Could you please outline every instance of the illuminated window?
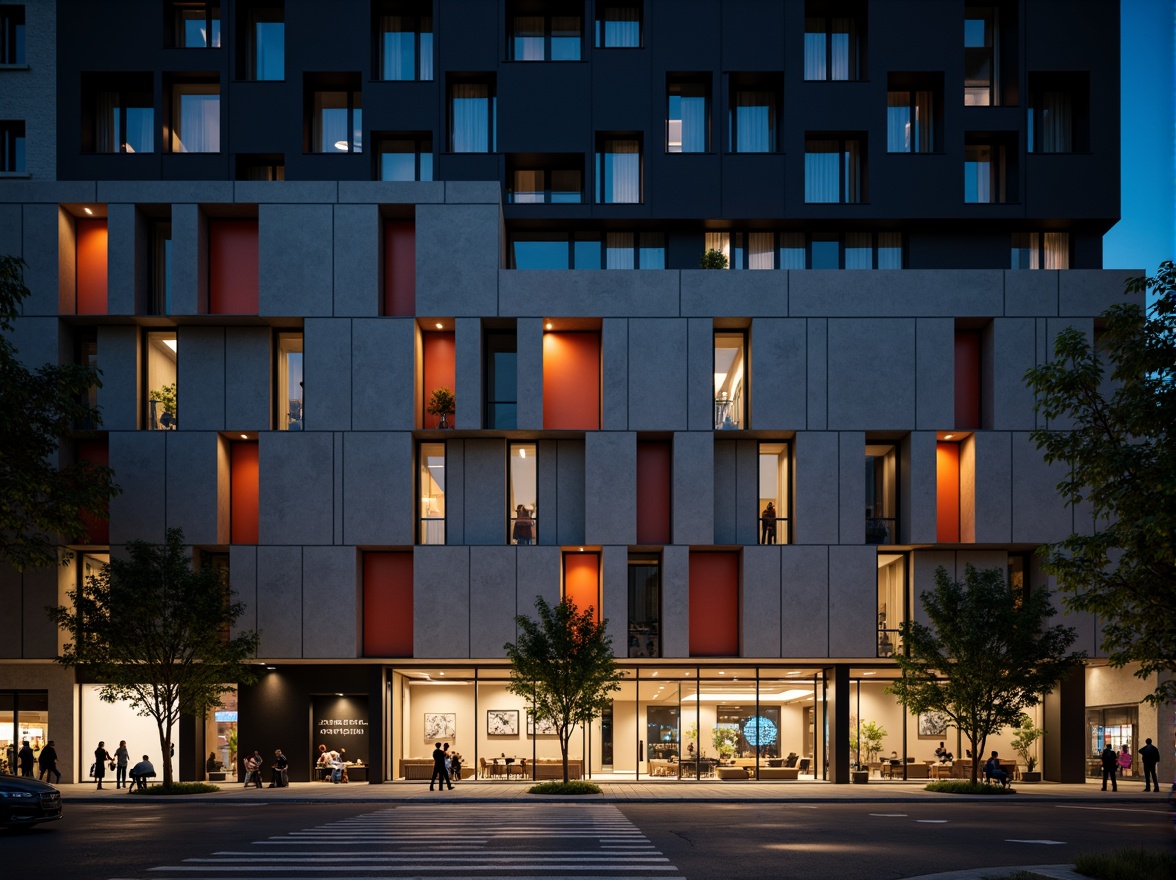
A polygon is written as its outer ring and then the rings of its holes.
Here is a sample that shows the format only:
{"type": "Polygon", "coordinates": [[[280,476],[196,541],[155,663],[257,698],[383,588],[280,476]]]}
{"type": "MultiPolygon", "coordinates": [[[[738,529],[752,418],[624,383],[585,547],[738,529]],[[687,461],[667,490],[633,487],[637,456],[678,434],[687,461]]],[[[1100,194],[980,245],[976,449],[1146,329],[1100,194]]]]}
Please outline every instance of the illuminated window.
{"type": "Polygon", "coordinates": [[[216,153],[221,151],[220,120],[220,89],[218,83],[200,83],[187,82],[174,84],[171,93],[171,152],[176,153],[216,153]]]}
{"type": "Polygon", "coordinates": [[[667,110],[666,153],[705,153],[710,149],[709,100],[709,89],[705,81],[679,81],[667,83],[667,110]]]}
{"type": "Polygon", "coordinates": [[[865,514],[866,520],[865,543],[877,545],[897,543],[897,471],[898,463],[895,446],[891,444],[867,444],[865,448],[866,457],[865,462],[865,514]]]}
{"type": "Polygon", "coordinates": [[[745,372],[745,360],[746,337],[742,331],[715,331],[714,336],[714,426],[715,430],[730,429],[740,429],[746,427],[745,372]]]}
{"type": "Polygon", "coordinates": [[[660,633],[661,571],[660,557],[655,554],[630,554],[628,561],[628,657],[662,657],[660,633]]]}
{"type": "Polygon", "coordinates": [[[303,430],[303,333],[280,333],[278,337],[278,361],[277,378],[278,382],[276,423],[278,430],[303,430]]]}
{"type": "Polygon", "coordinates": [[[185,2],[175,2],[172,7],[174,16],[174,45],[178,48],[220,48],[221,41],[220,3],[201,2],[197,0],[185,0],[185,2]]]}
{"type": "Polygon", "coordinates": [[[509,544],[530,545],[538,543],[537,498],[537,445],[533,443],[509,444],[508,522],[510,526],[509,544]]]}
{"type": "Polygon", "coordinates": [[[145,353],[147,390],[145,419],[147,430],[173,430],[178,427],[177,336],[175,331],[147,332],[145,353]]]}
{"type": "Polygon", "coordinates": [[[431,12],[431,3],[407,2],[393,2],[384,5],[376,21],[376,32],[379,45],[379,79],[387,81],[433,80],[433,22],[431,12]]]}
{"type": "Polygon", "coordinates": [[[902,650],[899,627],[907,618],[906,555],[881,553],[878,556],[877,603],[877,656],[887,658],[902,650]]]}
{"type": "Polygon", "coordinates": [[[859,79],[862,31],[861,22],[864,17],[856,4],[824,2],[808,0],[805,9],[804,62],[804,79],[811,81],[843,81],[859,79]]]}
{"type": "Polygon", "coordinates": [[[445,544],[445,443],[422,443],[419,447],[419,475],[418,494],[419,524],[418,543],[423,544],[445,544]]]}
{"type": "Polygon", "coordinates": [[[993,6],[967,6],[964,13],[964,105],[998,105],[999,86],[997,79],[999,57],[997,8],[993,6]]]}
{"type": "Polygon", "coordinates": [[[759,520],[759,544],[790,544],[790,498],[791,494],[790,473],[790,444],[786,442],[769,442],[758,444],[758,504],[755,514],[759,520]]]}

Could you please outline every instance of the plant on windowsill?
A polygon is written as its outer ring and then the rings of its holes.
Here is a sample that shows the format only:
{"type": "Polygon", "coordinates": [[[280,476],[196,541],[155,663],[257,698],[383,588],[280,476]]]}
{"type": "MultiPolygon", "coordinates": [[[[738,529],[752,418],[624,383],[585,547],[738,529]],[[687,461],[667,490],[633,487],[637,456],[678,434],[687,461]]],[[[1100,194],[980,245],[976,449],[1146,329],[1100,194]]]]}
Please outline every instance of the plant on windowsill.
{"type": "Polygon", "coordinates": [[[719,251],[712,249],[708,249],[703,254],[700,261],[700,269],[717,269],[722,270],[728,268],[728,258],[719,251]]]}
{"type": "Polygon", "coordinates": [[[447,387],[443,386],[433,391],[426,410],[430,414],[441,416],[437,428],[446,429],[450,427],[446,417],[455,413],[455,396],[447,387]]]}
{"type": "Polygon", "coordinates": [[[165,429],[171,428],[177,424],[178,415],[177,406],[177,385],[174,383],[149,392],[149,400],[158,402],[156,409],[158,421],[165,429]]]}
{"type": "Polygon", "coordinates": [[[1046,732],[1043,728],[1038,728],[1028,714],[1022,713],[1018,731],[1011,743],[1012,750],[1025,762],[1026,770],[1022,775],[1022,782],[1040,782],[1041,773],[1035,771],[1037,760],[1035,752],[1035,744],[1046,732]]]}

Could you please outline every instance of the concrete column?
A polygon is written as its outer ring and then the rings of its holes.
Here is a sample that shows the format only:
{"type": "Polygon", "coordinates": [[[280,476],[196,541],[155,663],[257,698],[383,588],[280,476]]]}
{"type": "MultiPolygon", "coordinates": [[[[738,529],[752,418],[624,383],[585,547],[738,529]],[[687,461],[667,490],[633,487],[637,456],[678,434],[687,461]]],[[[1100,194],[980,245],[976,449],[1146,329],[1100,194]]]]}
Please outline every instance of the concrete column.
{"type": "MultiPolygon", "coordinates": [[[[849,666],[845,664],[837,664],[826,671],[829,684],[825,702],[826,711],[830,716],[830,731],[828,749],[829,781],[841,784],[849,783],[849,726],[851,695],[849,679],[849,666]]],[[[821,760],[818,749],[814,749],[814,774],[819,775],[821,760]]]]}
{"type": "Polygon", "coordinates": [[[1043,779],[1054,782],[1074,784],[1085,784],[1085,763],[1087,752],[1085,709],[1085,671],[1081,668],[1076,670],[1051,693],[1045,697],[1043,707],[1043,726],[1048,732],[1042,742],[1042,767],[1043,779]]]}
{"type": "Polygon", "coordinates": [[[386,716],[386,698],[387,692],[385,667],[378,665],[368,666],[368,730],[369,742],[373,745],[369,748],[368,765],[368,784],[383,784],[386,774],[385,756],[386,742],[384,720],[386,716]]]}

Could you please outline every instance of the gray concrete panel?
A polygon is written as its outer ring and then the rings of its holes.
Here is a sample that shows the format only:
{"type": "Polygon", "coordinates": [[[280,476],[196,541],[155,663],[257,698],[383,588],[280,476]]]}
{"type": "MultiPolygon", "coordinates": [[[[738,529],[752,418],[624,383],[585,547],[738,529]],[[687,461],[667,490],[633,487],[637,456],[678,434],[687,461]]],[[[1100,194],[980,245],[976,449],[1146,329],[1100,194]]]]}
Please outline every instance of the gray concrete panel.
{"type": "MultiPolygon", "coordinates": [[[[106,203],[207,204],[221,204],[234,202],[234,185],[233,181],[195,180],[142,180],[138,181],[126,180],[122,181],[99,181],[95,182],[96,194],[87,199],[106,203]]],[[[62,199],[62,201],[73,201],[76,199],[62,199]]]]}
{"type": "MultiPolygon", "coordinates": [[[[525,270],[504,270],[497,272],[498,298],[498,313],[504,316],[531,317],[557,316],[562,317],[665,317],[679,315],[679,294],[678,273],[674,271],[525,270]]],[[[491,308],[485,314],[495,313],[491,308]]]]}
{"type": "Polygon", "coordinates": [[[751,546],[745,548],[742,555],[742,584],[740,608],[741,620],[741,656],[771,658],[781,656],[781,554],[778,546],[751,546]]]}
{"type": "Polygon", "coordinates": [[[303,630],[303,656],[310,658],[355,658],[361,655],[361,614],[359,594],[358,554],[353,546],[335,547],[304,547],[303,552],[302,592],[304,601],[303,630]]]}
{"type": "Polygon", "coordinates": [[[214,545],[219,543],[218,520],[218,434],[209,431],[193,432],[166,432],[166,524],[168,528],[182,528],[187,543],[195,545],[214,545]]]}
{"type": "Polygon", "coordinates": [[[445,503],[445,544],[452,545],[466,544],[465,531],[466,483],[465,474],[465,440],[446,440],[445,447],[445,503]]]}
{"type": "Polygon", "coordinates": [[[954,398],[954,320],[947,318],[924,318],[916,321],[915,332],[915,427],[925,430],[937,430],[953,426],[955,421],[954,398]]]}
{"type": "Polygon", "coordinates": [[[861,317],[936,316],[953,317],[959,315],[980,317],[1002,315],[1004,303],[1003,270],[966,269],[962,270],[908,270],[897,272],[795,271],[788,272],[789,314],[795,317],[861,317]]]}
{"type": "Polygon", "coordinates": [[[1095,317],[1113,305],[1127,303],[1144,304],[1142,295],[1134,294],[1130,296],[1125,295],[1124,284],[1129,278],[1148,275],[1144,270],[1117,269],[1095,270],[1072,269],[1058,272],[1058,315],[1064,316],[1095,317]]]}
{"type": "Polygon", "coordinates": [[[1011,317],[1053,316],[1057,314],[1058,304],[1058,278],[1062,273],[1052,271],[1008,270],[1004,274],[1005,299],[1004,306],[1004,316],[1011,317]]]}
{"type": "Polygon", "coordinates": [[[685,430],[687,426],[687,389],[683,381],[688,369],[687,323],[680,319],[649,319],[635,318],[629,320],[628,381],[628,425],[633,430],[685,430]]]}
{"type": "Polygon", "coordinates": [[[262,544],[285,545],[311,544],[328,545],[332,543],[334,515],[334,473],[333,436],[328,432],[261,432],[259,439],[259,537],[262,544]]]}
{"type": "Polygon", "coordinates": [[[721,271],[695,270],[680,270],[681,282],[681,315],[693,317],[712,317],[736,315],[746,317],[783,317],[789,315],[788,286],[789,273],[772,271],[721,271]]]}
{"type": "Polygon", "coordinates": [[[714,431],[714,325],[711,319],[693,318],[688,321],[687,355],[688,359],[686,372],[688,415],[688,429],[692,431],[714,431]]]}
{"type": "Polygon", "coordinates": [[[1012,515],[1010,500],[1012,496],[1011,469],[1011,436],[1004,432],[977,432],[973,437],[975,469],[975,542],[980,543],[1006,543],[1011,541],[1012,515]]]}
{"type": "Polygon", "coordinates": [[[343,544],[362,546],[385,546],[410,545],[414,543],[414,481],[405,477],[414,472],[414,452],[412,436],[407,432],[349,432],[342,435],[343,449],[343,544]]]}
{"type": "Polygon", "coordinates": [[[483,388],[482,328],[480,318],[457,318],[455,322],[455,396],[461,403],[455,410],[455,428],[476,430],[483,428],[483,414],[482,410],[483,388]]]}
{"type": "MultiPolygon", "coordinates": [[[[736,442],[737,448],[737,472],[736,483],[727,489],[734,491],[737,505],[736,526],[736,543],[744,545],[758,545],[761,533],[759,516],[762,511],[758,509],[759,495],[759,442],[754,440],[741,440],[736,442]]],[[[786,522],[779,522],[777,528],[777,543],[786,543],[788,538],[788,528],[786,522]]],[[[715,486],[716,495],[724,490],[716,477],[715,486]]]]}
{"type": "Polygon", "coordinates": [[[172,313],[178,315],[192,315],[208,312],[207,224],[198,204],[174,204],[171,211],[172,239],[172,275],[171,279],[172,299],[172,313]]]}
{"type": "Polygon", "coordinates": [[[839,478],[838,482],[839,514],[839,536],[841,544],[863,544],[865,540],[865,432],[840,432],[839,436],[839,478]]]}
{"type": "Polygon", "coordinates": [[[636,543],[636,509],[634,489],[637,483],[637,445],[636,434],[631,432],[602,432],[587,432],[584,442],[585,485],[593,488],[584,497],[585,519],[584,541],[591,544],[610,544],[627,545],[636,543]]]}
{"type": "Polygon", "coordinates": [[[501,200],[501,189],[497,181],[457,181],[445,181],[445,203],[450,204],[482,204],[499,205],[501,200]]]}
{"type": "Polygon", "coordinates": [[[59,605],[58,584],[58,571],[54,569],[30,569],[23,573],[23,603],[20,607],[22,620],[21,655],[24,659],[52,659],[58,657],[58,632],[56,626],[49,618],[44,609],[59,605]]]}
{"type": "Polygon", "coordinates": [[[685,546],[668,546],[663,549],[662,564],[662,656],[666,658],[689,658],[689,548],[685,546]]]}
{"type": "Polygon", "coordinates": [[[993,356],[992,390],[993,394],[993,428],[997,430],[1031,430],[1035,426],[1034,395],[1024,381],[1024,374],[1036,364],[1036,334],[1035,321],[1029,318],[994,319],[992,330],[993,356]]]}
{"type": "MultiPolygon", "coordinates": [[[[943,567],[949,578],[956,579],[956,553],[952,551],[914,551],[911,564],[912,601],[910,615],[912,620],[928,625],[930,621],[924,610],[921,598],[924,593],[934,592],[935,586],[935,575],[938,568],[943,567]]],[[[963,576],[961,567],[959,576],[963,576]]]]}
{"type": "MultiPolygon", "coordinates": [[[[1088,345],[1094,345],[1094,324],[1093,319],[1073,318],[1046,319],[1048,339],[1049,362],[1055,360],[1054,354],[1057,338],[1063,330],[1073,327],[1082,332],[1088,345]]],[[[1074,421],[1067,415],[1062,415],[1049,422],[1047,426],[1050,430],[1066,431],[1074,429],[1074,421]]]]}
{"type": "Polygon", "coordinates": [[[225,418],[226,384],[225,363],[225,329],[220,327],[180,326],[177,330],[177,419],[179,427],[184,430],[225,430],[225,418]]]}
{"type": "Polygon", "coordinates": [[[504,643],[515,641],[516,589],[516,552],[521,553],[529,549],[510,546],[470,547],[470,656],[476,658],[502,658],[504,643]]]}
{"type": "Polygon", "coordinates": [[[1012,535],[1011,540],[1018,543],[1050,543],[1062,540],[1073,532],[1073,519],[1070,509],[1066,507],[1056,488],[1066,477],[1067,469],[1063,463],[1046,464],[1028,433],[1014,432],[1011,436],[1012,535]]]}
{"type": "Polygon", "coordinates": [[[112,432],[108,434],[110,468],[114,470],[114,479],[124,492],[110,500],[109,534],[112,545],[121,545],[133,540],[144,540],[157,543],[163,542],[165,529],[165,488],[166,482],[165,443],[168,432],[112,432]]]}
{"type": "Polygon", "coordinates": [[[272,384],[272,364],[273,342],[270,328],[232,326],[225,328],[225,353],[224,364],[225,376],[224,423],[227,430],[268,430],[272,422],[270,399],[272,384]]]}
{"type": "Polygon", "coordinates": [[[759,318],[753,321],[750,342],[751,425],[760,430],[790,430],[803,429],[807,424],[807,353],[806,324],[803,320],[759,318]]]}
{"type": "Polygon", "coordinates": [[[285,205],[263,204],[259,206],[259,314],[265,316],[330,316],[333,311],[334,250],[333,209],[331,205],[285,205]]]}
{"type": "Polygon", "coordinates": [[[348,319],[312,319],[304,321],[304,389],[305,427],[312,430],[351,430],[352,346],[352,322],[348,319]]]}
{"type": "Polygon", "coordinates": [[[831,429],[898,429],[915,424],[915,324],[914,320],[841,319],[829,321],[828,328],[828,424],[831,429]]]}
{"type": "Polygon", "coordinates": [[[128,204],[110,204],[107,209],[108,257],[107,313],[111,315],[136,315],[136,290],[139,265],[141,261],[137,257],[137,230],[139,219],[137,206],[128,204]]]}
{"type": "Polygon", "coordinates": [[[731,545],[739,543],[739,484],[738,480],[739,468],[739,442],[715,442],[714,447],[714,514],[715,520],[713,541],[717,545],[731,545]]]}
{"type": "Polygon", "coordinates": [[[903,456],[900,477],[903,488],[902,497],[907,503],[899,507],[904,524],[900,536],[902,541],[912,543],[935,543],[937,539],[937,479],[936,434],[932,432],[913,432],[902,449],[903,456]]]}
{"type": "Polygon", "coordinates": [[[410,204],[443,203],[445,183],[441,181],[418,182],[346,181],[337,181],[339,194],[339,203],[381,204],[410,204]]]}
{"type": "Polygon", "coordinates": [[[59,289],[63,272],[68,278],[73,279],[74,252],[72,248],[62,248],[62,222],[72,224],[56,204],[25,204],[21,226],[23,237],[22,244],[18,251],[27,265],[24,271],[24,282],[31,294],[23,301],[23,316],[56,316],[60,312],[68,314],[74,312],[72,291],[74,282],[69,282],[68,308],[59,308],[59,289]]]}
{"type": "MultiPolygon", "coordinates": [[[[517,396],[516,425],[521,430],[542,430],[543,423],[543,320],[539,318],[519,318],[516,327],[516,346],[517,396]]],[[[607,362],[605,376],[608,382],[607,362]]]]}
{"type": "Polygon", "coordinates": [[[714,483],[715,442],[711,431],[674,433],[672,446],[671,523],[674,544],[710,545],[715,537],[714,483]]]}
{"type": "Polygon", "coordinates": [[[537,487],[539,511],[538,529],[536,544],[547,545],[558,545],[559,484],[558,480],[559,468],[559,442],[554,440],[542,440],[537,443],[538,466],[537,479],[537,487]]]}
{"type": "MultiPolygon", "coordinates": [[[[836,432],[797,432],[795,439],[795,473],[793,477],[795,496],[795,508],[793,516],[793,536],[796,544],[836,544],[839,536],[838,492],[839,478],[839,444],[836,432]]],[[[860,503],[855,505],[855,509],[862,507],[860,503]]]]}
{"type": "Polygon", "coordinates": [[[829,634],[829,548],[822,545],[808,546],[783,546],[779,548],[781,571],[781,657],[825,657],[830,655],[829,634]]]}
{"type": "Polygon", "coordinates": [[[807,338],[807,377],[806,400],[807,429],[812,430],[825,430],[828,426],[829,394],[828,321],[824,319],[811,319],[806,322],[807,338]]]}
{"type": "MultiPolygon", "coordinates": [[[[498,314],[498,271],[500,260],[500,210],[497,204],[488,205],[420,205],[416,213],[416,306],[418,314],[442,316],[489,316],[498,314]]],[[[524,315],[542,315],[533,302],[524,315]]]]}
{"type": "Polygon", "coordinates": [[[23,251],[23,215],[22,204],[0,204],[0,253],[13,256],[21,256],[23,251]]]}
{"type": "Polygon", "coordinates": [[[414,353],[416,326],[412,318],[359,318],[351,321],[352,402],[352,429],[356,430],[411,431],[415,426],[415,394],[397,392],[416,387],[414,353]]]}
{"type": "Polygon", "coordinates": [[[464,544],[505,546],[507,533],[506,518],[507,451],[505,439],[467,439],[464,444],[464,544]]]}
{"type": "Polygon", "coordinates": [[[418,545],[414,549],[413,655],[417,658],[466,658],[470,656],[470,629],[472,625],[470,610],[470,548],[463,546],[446,547],[418,545]]]}
{"type": "Polygon", "coordinates": [[[332,441],[334,466],[333,471],[333,509],[332,526],[333,544],[338,545],[343,544],[344,521],[344,439],[346,435],[342,432],[335,432],[332,441]]]}
{"type": "MultiPolygon", "coordinates": [[[[0,616],[0,658],[8,659],[21,658],[23,649],[23,622],[20,614],[6,613],[0,616]]],[[[20,609],[23,603],[23,574],[8,564],[0,565],[0,607],[7,609],[20,609]]],[[[54,605],[58,604],[55,597],[54,605]]]]}
{"type": "MultiPolygon", "coordinates": [[[[558,440],[557,445],[557,478],[559,490],[556,500],[557,510],[557,542],[562,545],[581,544],[585,542],[586,472],[585,442],[581,440],[558,440]]],[[[540,535],[549,530],[541,524],[540,535]]]]}
{"type": "Polygon", "coordinates": [[[829,548],[829,616],[830,622],[829,652],[831,657],[850,657],[873,656],[877,648],[877,561],[875,548],[870,546],[835,546],[829,548]]]}
{"type": "MultiPolygon", "coordinates": [[[[601,337],[602,361],[602,429],[608,431],[629,431],[629,323],[627,319],[607,318],[602,321],[601,337]]],[[[685,346],[680,356],[685,359],[685,346]]]]}
{"type": "Polygon", "coordinates": [[[273,203],[277,204],[332,203],[337,202],[338,192],[338,182],[333,180],[311,181],[285,181],[233,181],[233,200],[238,203],[253,204],[273,203]]]}
{"type": "Polygon", "coordinates": [[[562,552],[560,547],[532,546],[516,548],[516,614],[535,618],[535,597],[542,596],[551,606],[561,601],[562,563],[562,552]]]}
{"type": "Polygon", "coordinates": [[[242,602],[245,606],[244,612],[237,620],[232,630],[233,637],[237,637],[246,631],[259,629],[257,610],[257,547],[249,545],[230,545],[229,550],[229,569],[230,587],[236,600],[242,602]]]}
{"type": "Polygon", "coordinates": [[[371,317],[379,316],[382,296],[379,281],[382,277],[380,261],[382,225],[378,207],[373,204],[337,205],[333,208],[334,241],[333,270],[333,315],[338,316],[371,317]]]}
{"type": "Polygon", "coordinates": [[[979,571],[994,569],[999,570],[1007,584],[1008,568],[1008,552],[1003,549],[969,549],[956,551],[956,563],[957,579],[964,580],[966,566],[971,565],[979,571]]]}
{"type": "Polygon", "coordinates": [[[261,637],[258,654],[266,658],[299,658],[303,656],[303,625],[304,615],[308,610],[319,626],[325,625],[321,618],[321,608],[314,604],[306,605],[303,590],[303,548],[298,546],[288,547],[258,546],[257,551],[257,615],[261,637]]]}
{"type": "Polygon", "coordinates": [[[628,546],[603,545],[601,553],[602,587],[601,611],[606,623],[606,634],[611,639],[614,653],[619,658],[628,657],[628,546]]]}
{"type": "Polygon", "coordinates": [[[66,334],[60,332],[58,319],[51,317],[21,318],[14,325],[12,331],[5,334],[16,350],[18,360],[30,370],[34,372],[45,364],[58,363],[61,359],[60,350],[63,344],[63,338],[68,339],[66,334]]]}

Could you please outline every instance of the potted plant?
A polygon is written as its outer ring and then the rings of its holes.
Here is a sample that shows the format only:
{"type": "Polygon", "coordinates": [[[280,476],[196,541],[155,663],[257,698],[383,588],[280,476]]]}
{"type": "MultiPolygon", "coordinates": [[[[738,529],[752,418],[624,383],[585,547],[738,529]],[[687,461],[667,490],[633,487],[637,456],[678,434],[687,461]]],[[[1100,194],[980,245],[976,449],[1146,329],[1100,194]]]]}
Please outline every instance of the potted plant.
{"type": "Polygon", "coordinates": [[[703,254],[700,260],[700,269],[728,269],[728,258],[719,251],[712,249],[708,249],[703,254]]]}
{"type": "Polygon", "coordinates": [[[1018,731],[1011,743],[1012,750],[1024,761],[1027,770],[1021,774],[1021,781],[1027,783],[1041,782],[1041,773],[1035,770],[1037,762],[1035,751],[1036,742],[1047,732],[1043,729],[1036,727],[1032,719],[1028,714],[1022,713],[1020,717],[1020,723],[1018,731]]]}
{"type": "Polygon", "coordinates": [[[149,400],[157,404],[153,409],[153,414],[159,425],[166,429],[174,428],[177,424],[178,415],[177,406],[177,385],[174,383],[149,392],[149,400]]]}
{"type": "Polygon", "coordinates": [[[851,720],[851,733],[849,743],[850,751],[857,756],[857,769],[851,776],[852,782],[865,782],[868,778],[869,764],[873,762],[882,748],[883,739],[887,734],[886,730],[876,722],[870,721],[863,722],[859,725],[855,725],[851,720]]]}
{"type": "Polygon", "coordinates": [[[734,756],[738,740],[738,731],[734,728],[722,726],[717,726],[713,729],[712,742],[714,747],[722,759],[729,759],[734,756]]]}
{"type": "Polygon", "coordinates": [[[450,427],[446,417],[455,413],[455,396],[447,387],[441,386],[433,391],[426,409],[429,414],[440,415],[440,420],[437,427],[441,429],[446,429],[450,427]]]}

